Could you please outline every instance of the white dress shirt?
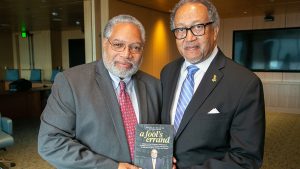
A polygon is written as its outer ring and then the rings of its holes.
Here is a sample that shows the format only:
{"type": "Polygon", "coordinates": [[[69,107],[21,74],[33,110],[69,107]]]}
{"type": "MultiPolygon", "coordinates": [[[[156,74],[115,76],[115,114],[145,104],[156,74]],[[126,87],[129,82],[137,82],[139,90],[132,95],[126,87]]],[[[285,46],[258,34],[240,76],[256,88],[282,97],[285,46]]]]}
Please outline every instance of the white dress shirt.
{"type": "MultiPolygon", "coordinates": [[[[185,61],[182,65],[176,88],[170,114],[171,118],[171,124],[174,125],[174,122],[177,105],[181,89],[183,82],[185,79],[187,75],[188,72],[186,68],[192,64],[187,61],[185,59],[185,61]]],[[[194,94],[198,87],[204,75],[212,61],[215,57],[218,51],[218,50],[217,46],[216,46],[209,57],[205,60],[202,62],[195,64],[193,64],[199,68],[199,70],[195,73],[194,78],[194,94]]]]}
{"type": "Polygon", "coordinates": [[[153,169],[155,169],[156,163],[156,158],[152,158],[152,165],[153,169]]]}

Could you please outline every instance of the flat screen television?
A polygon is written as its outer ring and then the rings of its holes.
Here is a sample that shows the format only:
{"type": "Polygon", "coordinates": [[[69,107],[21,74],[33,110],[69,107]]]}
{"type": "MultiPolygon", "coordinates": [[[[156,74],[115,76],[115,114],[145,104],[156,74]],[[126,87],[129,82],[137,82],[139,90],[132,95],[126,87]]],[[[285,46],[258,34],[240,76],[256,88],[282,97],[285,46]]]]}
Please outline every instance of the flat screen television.
{"type": "Polygon", "coordinates": [[[253,71],[262,72],[300,72],[300,27],[296,28],[291,28],[269,29],[245,30],[239,30],[233,32],[233,60],[238,63],[248,68],[253,71]]]}

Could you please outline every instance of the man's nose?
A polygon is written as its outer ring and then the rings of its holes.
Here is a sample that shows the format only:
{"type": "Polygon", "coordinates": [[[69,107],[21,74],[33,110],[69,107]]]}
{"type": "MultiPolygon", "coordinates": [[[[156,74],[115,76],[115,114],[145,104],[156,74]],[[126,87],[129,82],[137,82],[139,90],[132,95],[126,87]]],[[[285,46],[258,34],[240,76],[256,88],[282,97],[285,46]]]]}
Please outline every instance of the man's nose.
{"type": "Polygon", "coordinates": [[[191,30],[189,30],[191,29],[187,30],[187,34],[186,39],[188,41],[193,41],[197,39],[197,37],[193,34],[191,30]]]}
{"type": "Polygon", "coordinates": [[[127,58],[131,58],[132,56],[130,51],[130,47],[128,46],[127,45],[122,53],[122,57],[127,58]]]}

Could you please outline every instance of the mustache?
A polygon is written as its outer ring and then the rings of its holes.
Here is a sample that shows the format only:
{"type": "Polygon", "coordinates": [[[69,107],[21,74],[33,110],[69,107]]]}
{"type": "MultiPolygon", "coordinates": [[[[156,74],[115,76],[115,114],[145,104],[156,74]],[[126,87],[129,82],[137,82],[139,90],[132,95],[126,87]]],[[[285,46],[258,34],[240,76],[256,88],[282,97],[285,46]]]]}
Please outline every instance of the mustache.
{"type": "Polygon", "coordinates": [[[129,64],[134,65],[135,63],[136,62],[126,59],[125,60],[119,61],[114,61],[116,62],[124,64],[129,64]]]}
{"type": "Polygon", "coordinates": [[[186,44],[182,47],[184,47],[184,49],[193,48],[200,48],[200,45],[198,44],[186,44]]]}
{"type": "Polygon", "coordinates": [[[183,44],[183,47],[186,48],[191,48],[200,47],[200,44],[195,42],[187,42],[183,44]]]}

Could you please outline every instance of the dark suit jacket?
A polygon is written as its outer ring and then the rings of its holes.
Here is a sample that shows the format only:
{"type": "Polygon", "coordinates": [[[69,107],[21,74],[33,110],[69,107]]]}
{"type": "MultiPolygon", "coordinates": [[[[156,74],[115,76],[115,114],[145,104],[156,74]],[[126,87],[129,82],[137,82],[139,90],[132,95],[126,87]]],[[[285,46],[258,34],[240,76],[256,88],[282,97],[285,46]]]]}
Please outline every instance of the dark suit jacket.
{"type": "MultiPolygon", "coordinates": [[[[174,139],[174,154],[177,160],[178,169],[186,168],[201,169],[239,169],[243,168],[252,169],[257,169],[262,165],[265,129],[265,118],[263,88],[261,81],[255,74],[235,63],[230,59],[224,56],[220,49],[204,76],[185,112],[182,120],[174,139]],[[221,113],[213,114],[207,113],[215,108],[221,113]],[[216,80],[214,82],[214,75],[216,80]]],[[[170,124],[170,111],[181,67],[185,59],[181,58],[165,66],[161,73],[161,78],[163,90],[163,100],[162,123],[170,124]]]]}
{"type": "MultiPolygon", "coordinates": [[[[41,156],[57,168],[79,168],[108,169],[117,168],[119,162],[131,162],[128,146],[117,97],[113,88],[111,79],[102,61],[100,61],[75,67],[58,74],[52,87],[52,92],[48,100],[46,107],[41,116],[41,125],[38,138],[38,149],[41,156]]],[[[135,90],[138,100],[140,115],[140,123],[160,123],[161,99],[161,89],[160,82],[156,79],[140,71],[138,71],[132,78],[135,86],[135,90]]]]}
{"type": "MultiPolygon", "coordinates": [[[[153,169],[152,158],[149,158],[144,161],[144,166],[141,167],[144,169],[153,169]]],[[[163,166],[163,160],[159,158],[156,159],[155,169],[164,169],[162,168],[163,166]]]]}

